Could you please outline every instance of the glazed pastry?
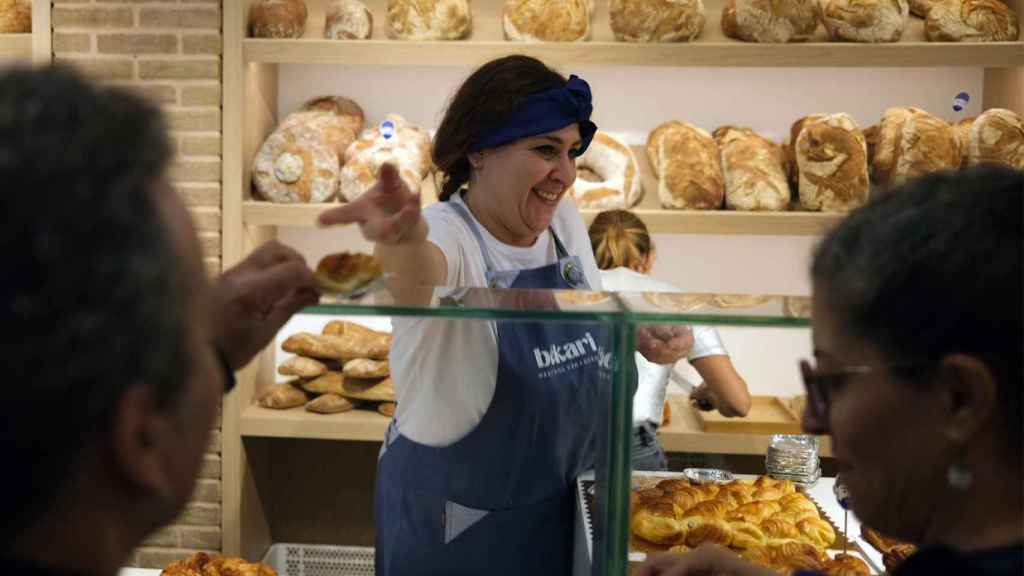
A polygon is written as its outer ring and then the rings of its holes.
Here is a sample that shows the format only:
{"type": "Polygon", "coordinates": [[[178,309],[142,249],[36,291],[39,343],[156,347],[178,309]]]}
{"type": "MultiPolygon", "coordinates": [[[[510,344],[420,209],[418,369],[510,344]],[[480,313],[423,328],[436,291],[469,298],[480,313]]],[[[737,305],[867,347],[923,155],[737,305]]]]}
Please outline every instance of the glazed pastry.
{"type": "Polygon", "coordinates": [[[824,562],[823,571],[826,576],[853,576],[870,575],[871,571],[867,564],[858,558],[848,554],[837,554],[834,559],[824,562]]]}
{"type": "Polygon", "coordinates": [[[305,409],[310,412],[324,414],[342,413],[356,408],[356,403],[349,399],[345,398],[333,393],[325,393],[307,403],[305,409]]]}
{"type": "Polygon", "coordinates": [[[319,286],[325,291],[343,293],[349,293],[375,280],[383,274],[380,264],[376,258],[370,255],[359,253],[344,252],[339,254],[332,254],[325,256],[318,262],[314,276],[319,286]]]}
{"type": "Polygon", "coordinates": [[[733,520],[728,522],[728,526],[732,533],[732,540],[730,544],[732,547],[742,549],[764,547],[767,543],[767,538],[763,531],[756,525],[751,523],[740,520],[733,520]]]}
{"type": "Polygon", "coordinates": [[[818,512],[817,508],[814,503],[809,500],[803,493],[792,493],[781,497],[778,502],[782,506],[782,510],[805,510],[817,514],[818,512]]]}
{"type": "Polygon", "coordinates": [[[726,515],[729,511],[725,504],[721,502],[713,500],[705,500],[688,509],[683,513],[682,517],[691,517],[698,516],[707,519],[725,519],[726,515]]]}
{"type": "Polygon", "coordinates": [[[704,519],[704,521],[686,532],[684,543],[692,548],[695,548],[703,544],[717,544],[721,546],[729,546],[733,540],[733,535],[729,527],[724,521],[704,519]]]}
{"type": "Polygon", "coordinates": [[[828,548],[836,541],[836,535],[830,524],[826,521],[819,518],[807,518],[796,523],[797,528],[801,534],[800,539],[809,543],[818,548],[828,548]]]}
{"type": "Polygon", "coordinates": [[[780,539],[795,540],[800,537],[800,533],[795,524],[780,520],[768,518],[762,521],[759,526],[766,537],[773,539],[780,539]]]}
{"type": "Polygon", "coordinates": [[[300,356],[294,356],[284,361],[278,368],[278,373],[282,375],[293,376],[304,378],[311,378],[319,376],[327,372],[328,370],[327,366],[323,363],[314,359],[300,356]]]}
{"type": "Polygon", "coordinates": [[[682,538],[682,532],[676,518],[675,507],[669,502],[651,502],[639,506],[630,521],[631,530],[636,535],[652,543],[670,545],[680,543],[682,538]]]}
{"type": "Polygon", "coordinates": [[[271,567],[265,564],[249,562],[241,558],[198,552],[185,559],[171,562],[161,571],[161,576],[277,576],[277,572],[271,567]]]}
{"type": "Polygon", "coordinates": [[[781,506],[777,502],[755,501],[742,505],[729,513],[729,518],[740,519],[753,523],[758,524],[772,515],[777,513],[781,510],[781,506]]]}

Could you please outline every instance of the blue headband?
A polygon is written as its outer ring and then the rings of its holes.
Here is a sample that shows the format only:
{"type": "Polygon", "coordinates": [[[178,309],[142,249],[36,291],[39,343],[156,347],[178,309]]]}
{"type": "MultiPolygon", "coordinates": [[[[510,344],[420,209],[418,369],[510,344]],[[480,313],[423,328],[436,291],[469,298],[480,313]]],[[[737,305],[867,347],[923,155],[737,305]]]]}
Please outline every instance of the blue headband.
{"type": "Polygon", "coordinates": [[[596,125],[589,120],[592,110],[590,87],[586,81],[572,74],[565,86],[532,95],[524,99],[520,105],[505,124],[482,136],[471,148],[470,152],[477,152],[484,149],[497,147],[523,138],[548,133],[578,122],[581,142],[578,153],[582,154],[588,147],[597,129],[596,125]]]}

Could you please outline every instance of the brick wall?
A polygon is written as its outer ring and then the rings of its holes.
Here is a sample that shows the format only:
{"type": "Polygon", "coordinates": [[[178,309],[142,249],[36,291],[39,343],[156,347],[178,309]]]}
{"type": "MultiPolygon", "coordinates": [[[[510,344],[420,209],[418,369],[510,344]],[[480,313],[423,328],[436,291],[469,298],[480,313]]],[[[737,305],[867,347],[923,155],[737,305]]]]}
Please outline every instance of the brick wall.
{"type": "MultiPolygon", "coordinates": [[[[52,13],[54,60],[73,64],[100,81],[131,87],[161,105],[166,113],[176,155],[171,171],[171,179],[192,213],[210,274],[221,271],[221,73],[222,21],[220,0],[53,0],[52,13]]],[[[221,546],[221,445],[218,421],[192,501],[175,523],[149,538],[132,556],[131,565],[157,568],[196,550],[219,550],[221,546]]]]}

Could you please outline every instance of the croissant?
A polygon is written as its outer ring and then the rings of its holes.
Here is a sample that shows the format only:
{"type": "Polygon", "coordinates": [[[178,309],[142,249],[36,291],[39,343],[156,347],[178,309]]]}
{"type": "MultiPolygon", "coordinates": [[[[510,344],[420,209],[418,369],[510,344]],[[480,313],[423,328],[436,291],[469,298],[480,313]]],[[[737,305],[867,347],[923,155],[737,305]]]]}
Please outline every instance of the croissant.
{"type": "Polygon", "coordinates": [[[814,546],[805,542],[792,541],[782,543],[769,546],[769,549],[775,562],[781,564],[785,563],[791,558],[801,556],[809,556],[815,558],[820,562],[828,561],[828,556],[823,552],[814,546]]]}
{"type": "Polygon", "coordinates": [[[799,539],[800,533],[795,524],[781,520],[773,519],[769,518],[761,522],[759,526],[765,536],[775,539],[799,539]]]}
{"type": "Polygon", "coordinates": [[[769,548],[764,546],[752,547],[739,551],[739,555],[750,562],[764,566],[772,566],[774,561],[773,557],[769,548]]]}
{"type": "Polygon", "coordinates": [[[681,478],[674,479],[666,479],[657,483],[656,488],[659,489],[669,491],[675,491],[684,488],[691,488],[692,486],[689,481],[681,478]]]}
{"type": "Polygon", "coordinates": [[[836,539],[836,535],[830,524],[826,521],[819,518],[809,518],[797,522],[796,526],[801,534],[801,539],[819,548],[827,548],[833,544],[836,539]]]}
{"type": "Polygon", "coordinates": [[[718,544],[722,546],[729,546],[732,542],[733,536],[732,532],[724,522],[711,520],[704,522],[688,531],[685,537],[684,543],[688,546],[695,548],[706,543],[711,543],[718,544]]]}
{"type": "Polygon", "coordinates": [[[711,499],[715,497],[720,490],[720,486],[715,483],[704,484],[698,485],[694,487],[700,492],[705,500],[711,499]]]}
{"type": "Polygon", "coordinates": [[[781,506],[775,502],[764,502],[754,501],[740,506],[730,512],[728,517],[738,519],[758,524],[766,518],[780,512],[781,506]]]}
{"type": "Polygon", "coordinates": [[[701,502],[700,498],[691,491],[678,491],[674,492],[667,492],[664,497],[671,500],[674,504],[684,511],[689,509],[701,502]]]}
{"type": "Polygon", "coordinates": [[[731,510],[736,508],[751,501],[750,495],[745,495],[738,491],[725,490],[721,490],[716,496],[713,501],[721,502],[727,506],[727,508],[731,510]]]}
{"type": "Polygon", "coordinates": [[[835,558],[825,563],[822,570],[826,576],[858,576],[871,574],[870,568],[860,559],[848,554],[837,554],[835,558]]]}
{"type": "Polygon", "coordinates": [[[911,555],[916,551],[917,547],[911,544],[894,544],[890,549],[883,554],[883,562],[888,572],[893,572],[911,555]]]}
{"type": "Polygon", "coordinates": [[[654,501],[640,504],[630,521],[630,526],[633,533],[643,539],[658,544],[672,545],[680,542],[683,535],[679,525],[676,520],[676,507],[670,502],[654,501]]]}
{"type": "Polygon", "coordinates": [[[760,488],[754,492],[753,496],[754,500],[760,501],[775,500],[779,499],[785,495],[785,494],[780,487],[774,486],[776,487],[766,487],[760,488]]]}
{"type": "Polygon", "coordinates": [[[817,514],[818,512],[816,505],[808,498],[804,494],[798,493],[791,493],[793,494],[788,494],[779,499],[779,503],[782,507],[782,511],[791,510],[805,510],[817,514]]]}
{"type": "Polygon", "coordinates": [[[802,520],[810,518],[819,518],[817,511],[812,512],[804,509],[787,509],[789,510],[780,511],[770,515],[769,518],[781,520],[795,524],[802,520]]]}
{"type": "Polygon", "coordinates": [[[757,525],[747,522],[739,520],[733,520],[728,522],[728,526],[732,533],[732,539],[731,546],[735,548],[744,549],[758,547],[763,547],[767,544],[767,539],[765,535],[757,525]]]}
{"type": "Polygon", "coordinates": [[[688,517],[699,516],[710,519],[724,519],[728,511],[727,507],[722,502],[713,500],[706,500],[695,505],[685,511],[682,517],[688,517]]]}

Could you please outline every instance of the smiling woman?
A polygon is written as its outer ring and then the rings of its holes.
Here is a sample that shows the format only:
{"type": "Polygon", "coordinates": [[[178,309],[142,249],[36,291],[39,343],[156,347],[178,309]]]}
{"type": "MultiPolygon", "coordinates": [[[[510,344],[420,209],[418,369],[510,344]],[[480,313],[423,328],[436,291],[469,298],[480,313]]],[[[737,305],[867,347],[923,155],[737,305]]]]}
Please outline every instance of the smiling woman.
{"type": "MultiPolygon", "coordinates": [[[[376,574],[570,574],[573,531],[571,480],[593,465],[610,344],[608,331],[599,323],[478,322],[396,317],[390,359],[398,407],[377,467],[376,506],[376,574]]],[[[393,281],[392,289],[398,302],[414,304],[434,286],[509,288],[555,302],[548,290],[601,290],[600,277],[582,218],[571,201],[561,201],[576,178],[575,159],[587,148],[595,132],[589,85],[577,76],[564,77],[532,57],[512,56],[489,62],[471,74],[457,90],[436,133],[432,160],[445,175],[439,201],[420,211],[418,199],[387,169],[376,187],[351,204],[323,214],[322,224],[358,222],[393,281]]],[[[693,340],[684,328],[645,338],[638,334],[639,348],[671,363],[686,354],[693,340]]]]}

